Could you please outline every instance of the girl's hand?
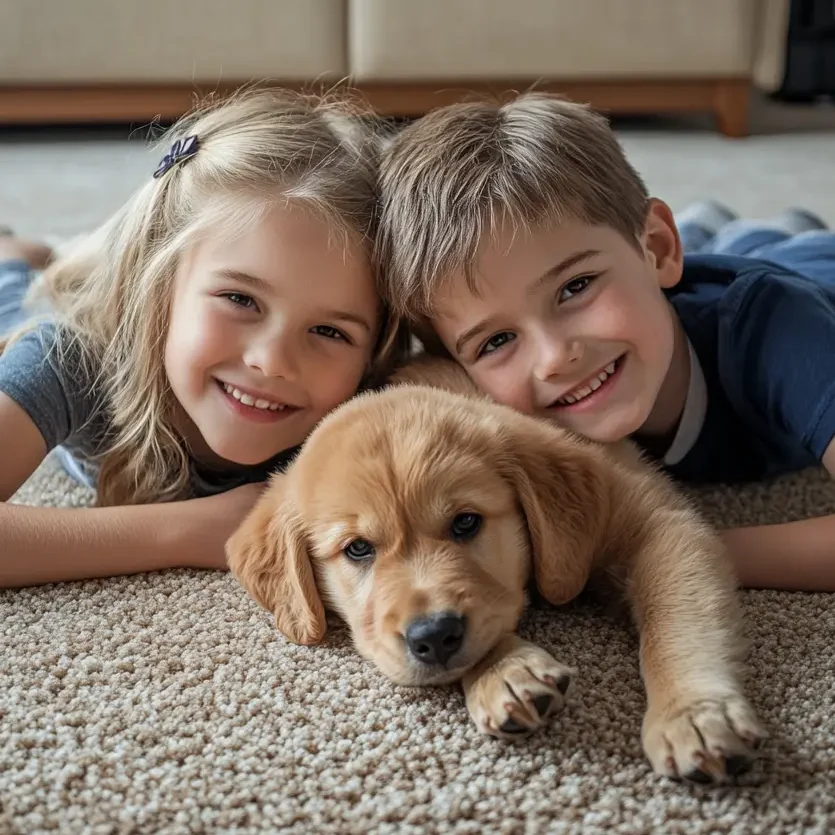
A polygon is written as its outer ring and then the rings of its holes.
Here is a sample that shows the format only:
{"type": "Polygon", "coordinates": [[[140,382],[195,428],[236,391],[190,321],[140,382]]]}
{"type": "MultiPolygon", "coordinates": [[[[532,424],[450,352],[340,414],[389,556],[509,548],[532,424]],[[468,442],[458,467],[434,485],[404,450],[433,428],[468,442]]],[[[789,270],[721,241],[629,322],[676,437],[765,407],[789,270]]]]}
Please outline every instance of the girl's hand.
{"type": "Polygon", "coordinates": [[[225,548],[226,543],[248,514],[258,500],[266,485],[264,482],[244,485],[214,496],[192,500],[182,504],[191,511],[185,538],[194,537],[192,541],[186,543],[187,556],[183,564],[191,568],[228,570],[225,548]]]}
{"type": "Polygon", "coordinates": [[[225,544],[257,501],[264,484],[251,484],[211,497],[168,503],[95,508],[27,507],[0,503],[0,588],[29,586],[43,583],[122,575],[176,568],[191,568],[227,570],[225,544]]]}

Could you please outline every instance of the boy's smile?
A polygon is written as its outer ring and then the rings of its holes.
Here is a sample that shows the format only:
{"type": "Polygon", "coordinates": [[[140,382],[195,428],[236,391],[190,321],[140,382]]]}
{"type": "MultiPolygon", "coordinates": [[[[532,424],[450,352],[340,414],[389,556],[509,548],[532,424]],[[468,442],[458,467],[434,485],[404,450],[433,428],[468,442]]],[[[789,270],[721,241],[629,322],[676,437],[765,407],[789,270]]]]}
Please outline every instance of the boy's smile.
{"type": "Polygon", "coordinates": [[[610,391],[615,380],[622,369],[625,354],[593,373],[590,377],[568,393],[554,400],[549,407],[553,411],[579,412],[592,408],[597,408],[610,391]]]}
{"type": "Polygon", "coordinates": [[[448,351],[465,367],[472,378],[491,398],[524,412],[549,418],[597,442],[612,442],[640,432],[655,436],[672,433],[683,409],[688,379],[687,346],[676,317],[661,290],[677,283],[681,274],[681,250],[669,208],[654,200],[649,207],[646,232],[638,245],[611,228],[568,221],[556,229],[538,228],[526,233],[506,228],[480,248],[470,284],[464,274],[451,275],[438,299],[433,325],[448,351]]]}

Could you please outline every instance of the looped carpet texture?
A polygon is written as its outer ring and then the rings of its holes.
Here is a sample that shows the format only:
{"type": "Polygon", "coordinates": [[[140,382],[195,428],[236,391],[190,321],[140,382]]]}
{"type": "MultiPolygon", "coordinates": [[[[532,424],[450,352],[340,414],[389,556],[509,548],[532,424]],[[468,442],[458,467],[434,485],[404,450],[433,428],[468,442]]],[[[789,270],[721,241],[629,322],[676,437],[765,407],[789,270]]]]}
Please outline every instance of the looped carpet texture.
{"type": "MultiPolygon", "coordinates": [[[[335,621],[323,647],[290,646],[230,576],[219,572],[170,571],[157,574],[0,592],[0,833],[451,833],[595,835],[602,833],[764,834],[829,833],[835,828],[835,608],[827,594],[743,592],[750,651],[750,694],[771,734],[756,769],[733,787],[714,789],[677,784],[654,777],[641,752],[640,737],[643,702],[635,634],[629,624],[586,600],[560,610],[539,606],[526,615],[521,632],[580,671],[573,701],[543,734],[509,745],[480,736],[471,724],[457,688],[414,690],[392,685],[352,651],[346,631],[335,621]]],[[[821,472],[811,471],[741,490],[715,489],[694,494],[707,515],[720,525],[771,522],[835,511],[835,485],[821,472]]],[[[67,478],[50,458],[15,497],[28,504],[86,505],[92,496],[67,478]]]]}

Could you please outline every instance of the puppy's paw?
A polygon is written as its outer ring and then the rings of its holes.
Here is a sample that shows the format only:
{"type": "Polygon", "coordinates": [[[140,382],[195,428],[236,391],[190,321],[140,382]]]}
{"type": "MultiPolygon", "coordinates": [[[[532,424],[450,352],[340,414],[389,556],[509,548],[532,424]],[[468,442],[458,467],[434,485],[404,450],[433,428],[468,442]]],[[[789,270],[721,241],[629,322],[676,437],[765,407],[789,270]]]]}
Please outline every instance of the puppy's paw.
{"type": "Polygon", "coordinates": [[[644,720],[643,741],[645,751],[656,772],[674,779],[682,779],[704,784],[729,782],[733,777],[748,771],[752,766],[758,749],[767,735],[745,697],[734,695],[714,698],[700,698],[692,701],[680,700],[671,703],[663,710],[656,712],[649,710],[644,720]]]}
{"type": "Polygon", "coordinates": [[[465,681],[466,702],[471,717],[481,732],[503,739],[514,739],[528,734],[545,725],[549,717],[562,708],[576,672],[561,664],[539,647],[516,639],[510,651],[490,653],[492,657],[476,675],[469,675],[465,681]]]}

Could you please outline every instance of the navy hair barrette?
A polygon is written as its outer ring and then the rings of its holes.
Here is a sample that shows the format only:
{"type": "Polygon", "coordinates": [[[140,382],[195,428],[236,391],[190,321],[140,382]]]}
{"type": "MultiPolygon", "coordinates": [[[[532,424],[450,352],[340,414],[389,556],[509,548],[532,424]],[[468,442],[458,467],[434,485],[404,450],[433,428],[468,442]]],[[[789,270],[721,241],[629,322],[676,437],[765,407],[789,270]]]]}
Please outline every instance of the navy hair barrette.
{"type": "Polygon", "coordinates": [[[197,135],[192,135],[176,140],[172,145],[169,151],[162,159],[153,175],[154,178],[159,178],[171,168],[190,158],[196,154],[199,149],[199,139],[197,135]]]}

